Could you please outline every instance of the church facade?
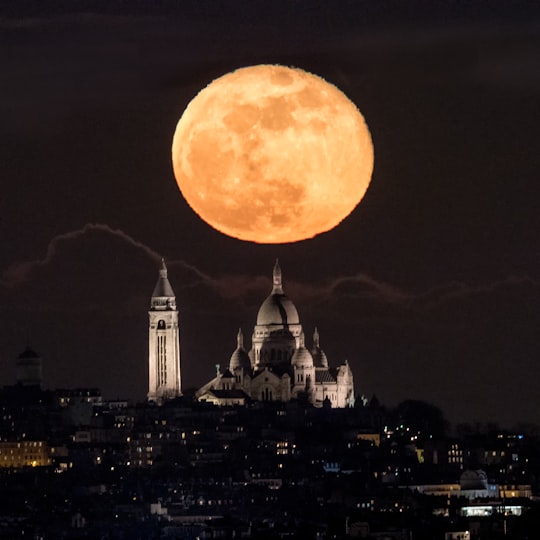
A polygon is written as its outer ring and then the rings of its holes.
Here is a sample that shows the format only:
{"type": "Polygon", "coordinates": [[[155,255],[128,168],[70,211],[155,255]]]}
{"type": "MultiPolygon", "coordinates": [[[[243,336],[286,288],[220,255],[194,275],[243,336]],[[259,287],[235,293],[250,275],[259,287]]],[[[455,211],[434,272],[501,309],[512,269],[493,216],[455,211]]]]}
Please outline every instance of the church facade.
{"type": "Polygon", "coordinates": [[[243,334],[240,329],[237,336],[237,347],[232,354],[227,367],[222,371],[218,366],[216,376],[196,392],[196,399],[220,405],[241,405],[250,400],[285,402],[295,399],[301,399],[315,406],[347,407],[354,405],[354,386],[353,375],[347,361],[336,367],[330,367],[326,356],[320,345],[319,332],[315,329],[310,351],[306,346],[304,333],[296,307],[283,291],[281,270],[277,260],[273,270],[273,289],[259,309],[251,340],[251,347],[249,351],[245,347],[243,334]]]}

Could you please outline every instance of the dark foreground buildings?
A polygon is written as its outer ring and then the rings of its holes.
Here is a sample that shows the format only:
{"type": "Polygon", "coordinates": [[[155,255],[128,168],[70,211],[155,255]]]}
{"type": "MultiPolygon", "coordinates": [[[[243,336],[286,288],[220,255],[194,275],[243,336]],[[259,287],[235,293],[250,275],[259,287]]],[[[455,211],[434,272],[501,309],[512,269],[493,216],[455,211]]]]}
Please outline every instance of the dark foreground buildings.
{"type": "Polygon", "coordinates": [[[158,405],[150,403],[104,402],[96,389],[43,391],[37,385],[20,383],[0,390],[0,539],[34,538],[55,539],[270,538],[384,538],[397,539],[532,538],[540,525],[539,507],[535,497],[539,490],[540,460],[539,440],[535,435],[464,427],[449,438],[441,411],[425,403],[409,401],[389,411],[374,400],[348,408],[314,407],[302,398],[284,403],[253,402],[243,407],[221,407],[182,397],[158,405]]]}

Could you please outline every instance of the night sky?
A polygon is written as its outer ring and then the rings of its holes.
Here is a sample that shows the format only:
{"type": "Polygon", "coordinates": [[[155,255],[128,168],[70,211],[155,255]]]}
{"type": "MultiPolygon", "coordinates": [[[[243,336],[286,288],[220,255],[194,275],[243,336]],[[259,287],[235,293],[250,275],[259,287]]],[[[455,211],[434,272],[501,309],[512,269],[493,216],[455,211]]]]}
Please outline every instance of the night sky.
{"type": "Polygon", "coordinates": [[[238,327],[250,338],[259,305],[270,292],[272,265],[279,256],[286,292],[299,311],[309,347],[315,324],[331,365],[348,359],[353,368],[357,392],[391,405],[408,398],[432,401],[453,421],[494,421],[506,426],[540,421],[540,237],[539,184],[540,11],[533,2],[307,1],[245,1],[193,2],[19,2],[17,8],[3,9],[0,20],[0,385],[14,383],[16,357],[28,344],[43,356],[46,387],[98,386],[106,397],[145,399],[147,390],[147,312],[161,257],[165,257],[180,313],[183,388],[198,386],[211,378],[218,363],[225,367],[235,346],[238,327]],[[363,111],[375,146],[375,167],[371,185],[361,205],[337,228],[312,240],[283,245],[258,245],[225,237],[200,220],[183,199],[174,180],[169,152],[175,126],[188,102],[210,81],[238,67],[261,63],[279,63],[312,71],[338,86],[363,111]]]}

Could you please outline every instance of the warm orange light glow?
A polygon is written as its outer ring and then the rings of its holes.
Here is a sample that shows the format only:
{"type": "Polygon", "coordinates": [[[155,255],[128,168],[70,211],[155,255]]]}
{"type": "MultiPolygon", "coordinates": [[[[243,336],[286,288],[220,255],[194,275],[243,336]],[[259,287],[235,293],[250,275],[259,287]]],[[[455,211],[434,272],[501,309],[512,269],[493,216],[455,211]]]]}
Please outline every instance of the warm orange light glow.
{"type": "Polygon", "coordinates": [[[177,126],[172,145],[173,168],[178,185],[187,202],[202,219],[221,232],[240,239],[261,243],[279,243],[300,241],[332,229],[350,214],[363,197],[370,182],[373,166],[373,146],[365,121],[355,105],[338,89],[321,78],[302,70],[272,65],[259,65],[236,70],[217,79],[200,92],[188,105],[177,126]]]}

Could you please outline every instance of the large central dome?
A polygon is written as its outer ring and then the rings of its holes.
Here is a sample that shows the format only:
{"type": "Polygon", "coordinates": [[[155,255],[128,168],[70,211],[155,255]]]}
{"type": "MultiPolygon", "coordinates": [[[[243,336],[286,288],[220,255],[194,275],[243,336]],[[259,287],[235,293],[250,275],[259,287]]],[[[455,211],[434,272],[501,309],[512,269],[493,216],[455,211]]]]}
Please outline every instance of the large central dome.
{"type": "Polygon", "coordinates": [[[290,299],[284,294],[279,294],[273,293],[265,299],[258,312],[257,319],[257,325],[284,325],[299,324],[299,317],[296,308],[290,299]]]}
{"type": "Polygon", "coordinates": [[[281,325],[285,326],[292,325],[296,325],[300,323],[298,313],[293,303],[283,292],[282,284],[281,269],[277,260],[273,270],[273,288],[271,293],[262,304],[258,312],[257,319],[257,325],[261,326],[270,325],[281,325]]]}

